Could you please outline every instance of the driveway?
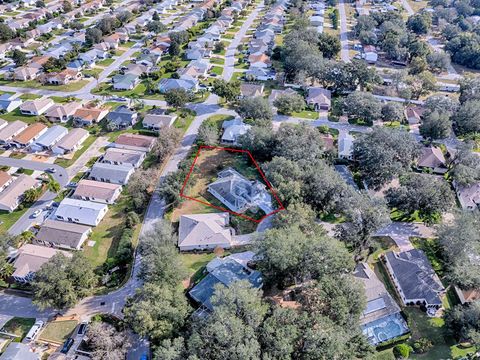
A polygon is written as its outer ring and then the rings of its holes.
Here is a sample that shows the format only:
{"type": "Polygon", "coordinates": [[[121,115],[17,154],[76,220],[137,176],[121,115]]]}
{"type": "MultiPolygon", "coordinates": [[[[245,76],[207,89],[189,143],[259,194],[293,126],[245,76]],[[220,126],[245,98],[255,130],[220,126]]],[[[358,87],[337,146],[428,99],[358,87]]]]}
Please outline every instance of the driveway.
{"type": "Polygon", "coordinates": [[[49,163],[30,160],[19,159],[11,158],[0,156],[0,166],[6,166],[27,169],[44,172],[48,169],[54,168],[56,170],[55,173],[51,173],[52,177],[63,187],[68,183],[68,176],[66,170],[61,166],[49,163]]]}
{"type": "Polygon", "coordinates": [[[106,137],[98,137],[83,154],[79,156],[77,160],[70,166],[66,170],[68,176],[69,181],[79,172],[83,169],[91,158],[95,157],[100,155],[100,149],[104,147],[110,143],[106,137]]]}
{"type": "Polygon", "coordinates": [[[376,236],[385,236],[390,237],[394,241],[401,251],[408,251],[414,248],[409,239],[413,237],[426,238],[430,238],[435,237],[435,229],[420,223],[392,222],[384,228],[377,231],[376,236]]]}

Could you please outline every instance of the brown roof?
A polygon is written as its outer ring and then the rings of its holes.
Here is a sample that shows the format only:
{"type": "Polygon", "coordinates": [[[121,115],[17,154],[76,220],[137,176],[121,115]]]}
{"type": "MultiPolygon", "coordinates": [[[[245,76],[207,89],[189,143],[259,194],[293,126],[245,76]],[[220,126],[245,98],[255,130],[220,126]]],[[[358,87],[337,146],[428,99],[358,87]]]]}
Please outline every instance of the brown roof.
{"type": "Polygon", "coordinates": [[[0,171],[0,187],[2,187],[7,183],[10,181],[11,181],[12,177],[7,173],[3,171],[0,171]]]}
{"type": "Polygon", "coordinates": [[[433,147],[425,147],[422,151],[422,153],[418,161],[418,166],[423,167],[436,168],[445,165],[446,161],[442,151],[440,148],[431,146],[433,147]]]}
{"type": "Polygon", "coordinates": [[[18,250],[18,255],[14,263],[15,271],[12,276],[26,277],[29,273],[33,273],[39,270],[42,265],[49,261],[52,257],[58,253],[62,253],[66,256],[71,257],[73,254],[66,252],[57,250],[47,247],[29,244],[23,246],[18,250]]]}
{"type": "Polygon", "coordinates": [[[115,194],[121,186],[116,184],[104,182],[100,182],[91,180],[84,179],[79,182],[75,191],[72,197],[79,198],[92,198],[99,199],[107,201],[112,200],[115,194]]]}
{"type": "Polygon", "coordinates": [[[94,108],[80,108],[75,111],[74,116],[74,117],[79,118],[80,118],[85,121],[96,122],[100,121],[101,120],[107,115],[108,111],[104,109],[94,108]]]}
{"type": "Polygon", "coordinates": [[[130,146],[139,147],[149,148],[152,146],[156,139],[155,137],[145,136],[146,135],[128,134],[121,134],[117,139],[115,142],[117,144],[130,146]]]}
{"type": "Polygon", "coordinates": [[[11,139],[14,141],[21,144],[26,144],[29,142],[45,129],[47,128],[47,126],[41,123],[35,123],[30,125],[19,134],[11,139]]]}
{"type": "Polygon", "coordinates": [[[41,241],[53,243],[59,246],[67,246],[73,248],[77,248],[80,244],[85,233],[90,232],[90,227],[84,225],[52,220],[46,220],[44,224],[41,227],[39,231],[35,236],[36,239],[41,241]]]}

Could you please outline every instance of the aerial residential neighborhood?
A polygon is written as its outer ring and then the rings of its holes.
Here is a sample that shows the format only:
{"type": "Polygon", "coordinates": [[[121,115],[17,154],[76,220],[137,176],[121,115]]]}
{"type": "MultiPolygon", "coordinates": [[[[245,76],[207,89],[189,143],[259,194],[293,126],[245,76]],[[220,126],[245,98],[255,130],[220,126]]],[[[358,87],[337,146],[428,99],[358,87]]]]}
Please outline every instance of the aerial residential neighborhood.
{"type": "Polygon", "coordinates": [[[76,359],[81,360],[289,359],[309,360],[480,359],[480,4],[471,0],[0,0],[0,360],[76,359]]]}

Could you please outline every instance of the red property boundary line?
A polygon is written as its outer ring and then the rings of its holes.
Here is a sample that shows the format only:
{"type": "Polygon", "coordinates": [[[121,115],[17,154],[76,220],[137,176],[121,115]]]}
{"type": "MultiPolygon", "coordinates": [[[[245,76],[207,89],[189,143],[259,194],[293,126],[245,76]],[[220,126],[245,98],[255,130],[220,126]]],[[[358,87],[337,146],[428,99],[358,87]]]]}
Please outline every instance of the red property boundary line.
{"type": "Polygon", "coordinates": [[[286,210],[276,193],[272,186],[266,178],[264,174],[255,160],[249,151],[240,149],[226,148],[214,146],[201,145],[198,150],[181,189],[180,194],[181,197],[218,209],[254,222],[259,223],[264,219],[282,210],[286,210]],[[232,211],[229,209],[223,208],[201,200],[188,196],[184,194],[184,190],[189,179],[192,173],[198,158],[202,150],[202,149],[215,150],[220,150],[237,153],[246,153],[260,174],[263,180],[279,205],[279,207],[273,211],[265,215],[257,220],[243,214],[232,211]]]}

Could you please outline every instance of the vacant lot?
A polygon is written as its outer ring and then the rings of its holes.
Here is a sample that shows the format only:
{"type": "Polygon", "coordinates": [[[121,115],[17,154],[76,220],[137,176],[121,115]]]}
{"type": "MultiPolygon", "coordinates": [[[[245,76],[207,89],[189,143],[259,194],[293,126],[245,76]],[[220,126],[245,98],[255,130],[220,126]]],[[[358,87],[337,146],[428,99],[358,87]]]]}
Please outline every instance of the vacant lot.
{"type": "Polygon", "coordinates": [[[44,330],[40,335],[39,339],[50,342],[59,343],[63,343],[70,335],[76,327],[78,322],[75,320],[66,320],[64,321],[57,321],[48,323],[44,330]]]}

